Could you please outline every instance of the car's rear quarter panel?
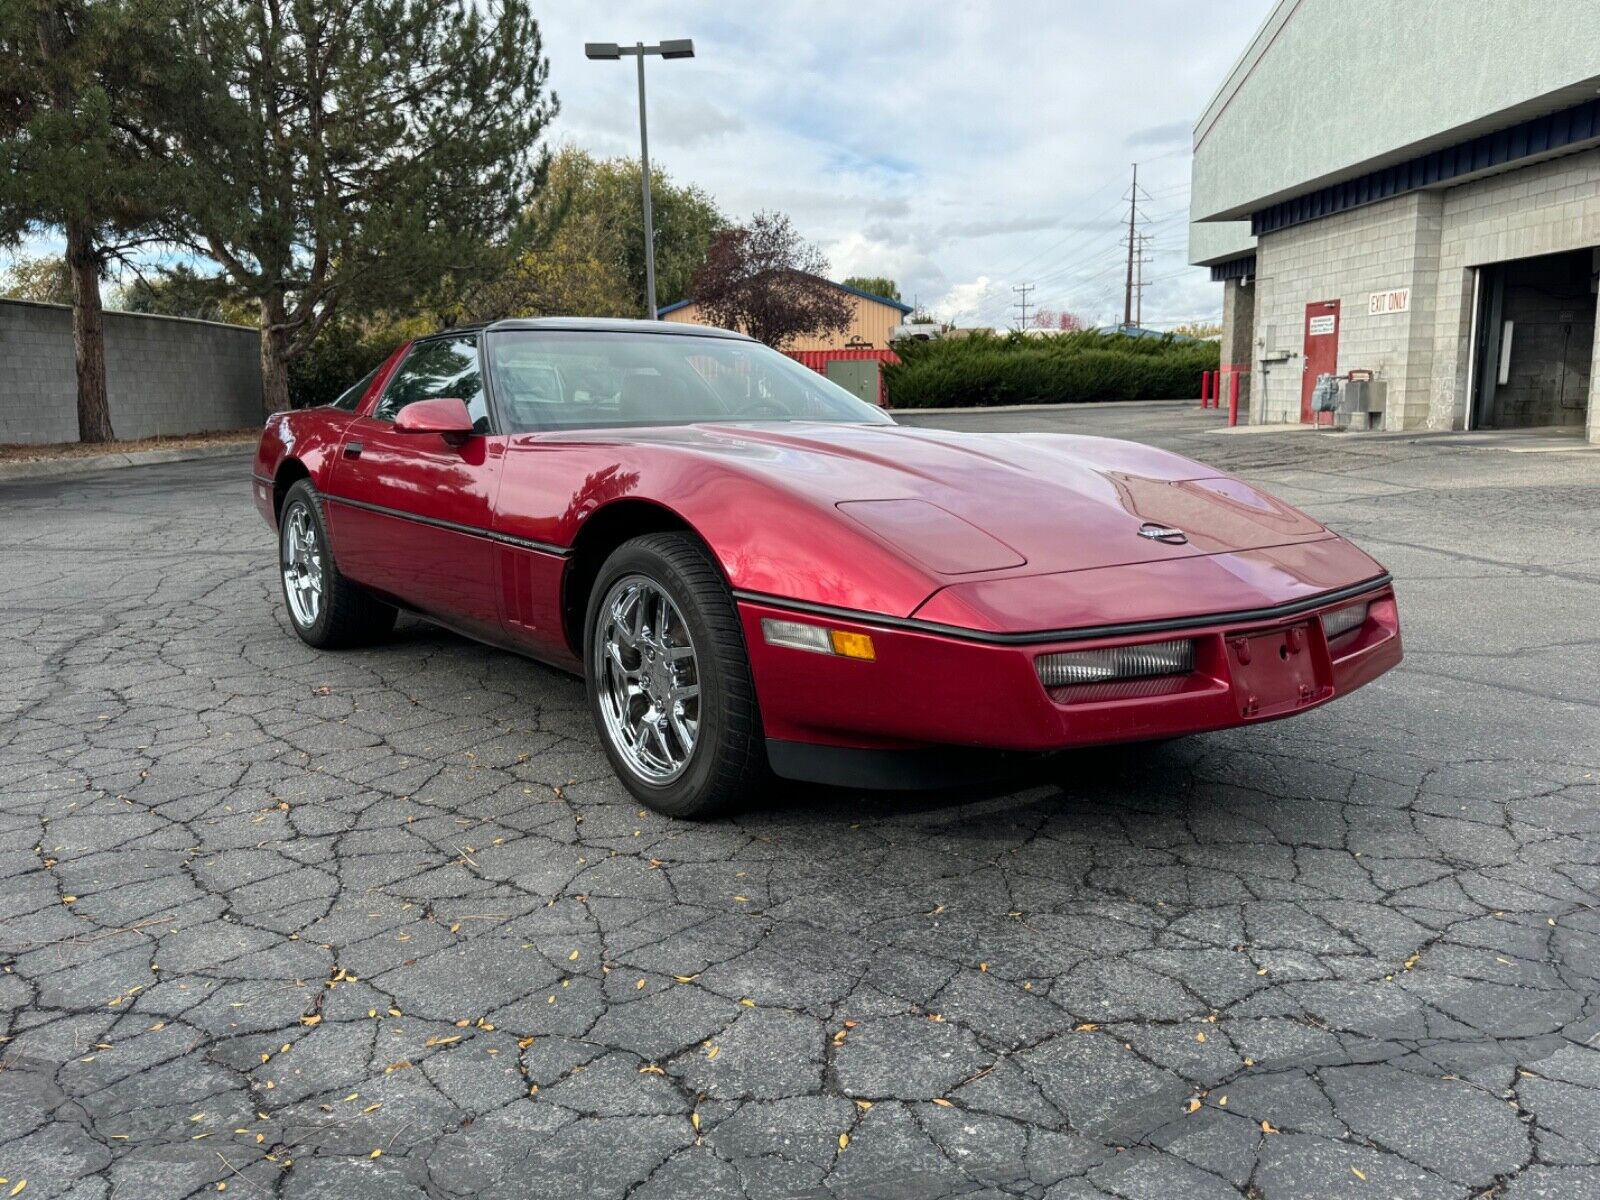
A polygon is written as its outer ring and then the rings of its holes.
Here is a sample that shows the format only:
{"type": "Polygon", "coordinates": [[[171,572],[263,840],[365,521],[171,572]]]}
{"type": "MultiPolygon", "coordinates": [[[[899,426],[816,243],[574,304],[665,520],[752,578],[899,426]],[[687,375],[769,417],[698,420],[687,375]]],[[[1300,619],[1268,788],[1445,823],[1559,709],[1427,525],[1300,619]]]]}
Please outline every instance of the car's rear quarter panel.
{"type": "Polygon", "coordinates": [[[253,466],[253,494],[257,507],[269,524],[276,528],[276,501],[280,474],[292,460],[296,474],[302,467],[318,490],[327,492],[333,467],[351,419],[358,414],[368,412],[412,343],[406,342],[395,348],[375,373],[353,412],[327,407],[279,411],[266,418],[253,466]]]}
{"type": "Polygon", "coordinates": [[[254,467],[254,499],[264,518],[275,527],[274,484],[290,459],[302,466],[318,491],[326,491],[350,415],[341,411],[319,408],[277,413],[268,418],[258,445],[254,467]]]}

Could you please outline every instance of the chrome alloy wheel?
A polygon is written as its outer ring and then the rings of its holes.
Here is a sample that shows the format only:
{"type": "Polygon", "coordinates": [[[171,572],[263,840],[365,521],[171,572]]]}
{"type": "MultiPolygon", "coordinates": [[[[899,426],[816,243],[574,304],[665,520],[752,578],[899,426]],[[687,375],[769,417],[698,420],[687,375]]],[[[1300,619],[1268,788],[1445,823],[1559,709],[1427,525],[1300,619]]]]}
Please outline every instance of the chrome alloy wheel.
{"type": "Polygon", "coordinates": [[[295,503],[286,515],[281,542],[282,571],[286,598],[296,624],[303,628],[309,628],[315,624],[322,610],[323,598],[323,578],[322,555],[316,526],[309,510],[304,504],[295,503]]]}
{"type": "Polygon", "coordinates": [[[673,781],[687,768],[696,744],[700,723],[700,682],[696,653],[689,630],[676,604],[657,583],[642,574],[627,575],[612,586],[600,607],[590,661],[605,731],[615,750],[641,780],[658,786],[673,781]]]}

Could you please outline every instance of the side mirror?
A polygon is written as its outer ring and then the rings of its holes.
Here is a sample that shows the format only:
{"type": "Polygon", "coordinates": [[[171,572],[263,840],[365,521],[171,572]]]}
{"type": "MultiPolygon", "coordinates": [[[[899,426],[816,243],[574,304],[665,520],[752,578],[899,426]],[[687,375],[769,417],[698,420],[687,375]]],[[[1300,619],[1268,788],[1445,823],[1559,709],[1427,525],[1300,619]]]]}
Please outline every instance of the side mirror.
{"type": "Polygon", "coordinates": [[[420,434],[438,434],[450,445],[459,446],[475,433],[474,422],[463,400],[456,398],[436,398],[413,402],[400,409],[393,424],[398,432],[420,434]]]}

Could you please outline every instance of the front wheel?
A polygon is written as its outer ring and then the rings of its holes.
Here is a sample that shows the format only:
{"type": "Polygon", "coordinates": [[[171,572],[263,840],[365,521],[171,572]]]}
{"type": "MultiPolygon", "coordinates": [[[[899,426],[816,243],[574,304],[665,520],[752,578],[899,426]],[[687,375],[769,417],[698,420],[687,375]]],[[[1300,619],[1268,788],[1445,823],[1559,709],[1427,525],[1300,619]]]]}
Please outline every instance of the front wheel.
{"type": "Polygon", "coordinates": [[[619,547],[604,564],[591,594],[585,628],[585,659],[589,702],[604,748],[619,778],[636,798],[670,816],[703,818],[744,802],[768,777],[763,732],[738,615],[728,589],[703,547],[689,534],[661,533],[636,538],[619,547]]]}

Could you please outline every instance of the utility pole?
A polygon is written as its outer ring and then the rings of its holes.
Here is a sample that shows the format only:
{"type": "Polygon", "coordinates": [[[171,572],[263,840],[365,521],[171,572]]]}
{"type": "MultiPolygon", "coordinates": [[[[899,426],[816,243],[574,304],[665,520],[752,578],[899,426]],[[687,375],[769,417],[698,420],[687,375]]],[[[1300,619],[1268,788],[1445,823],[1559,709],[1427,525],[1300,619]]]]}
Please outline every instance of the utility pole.
{"type": "Polygon", "coordinates": [[[1136,230],[1138,187],[1137,178],[1137,163],[1133,163],[1133,168],[1128,231],[1128,250],[1124,313],[1124,327],[1132,326],[1134,318],[1134,265],[1136,245],[1136,230]]]}
{"type": "Polygon", "coordinates": [[[1138,248],[1138,255],[1135,261],[1136,273],[1134,288],[1134,325],[1142,329],[1142,301],[1145,285],[1142,268],[1152,260],[1144,253],[1151,238],[1149,234],[1141,233],[1137,236],[1138,248]]]}
{"type": "Polygon", "coordinates": [[[1027,328],[1027,313],[1029,305],[1028,293],[1035,289],[1036,285],[1024,284],[1012,287],[1013,292],[1019,294],[1020,298],[1016,306],[1020,309],[1019,322],[1017,327],[1019,331],[1027,328]]]}

